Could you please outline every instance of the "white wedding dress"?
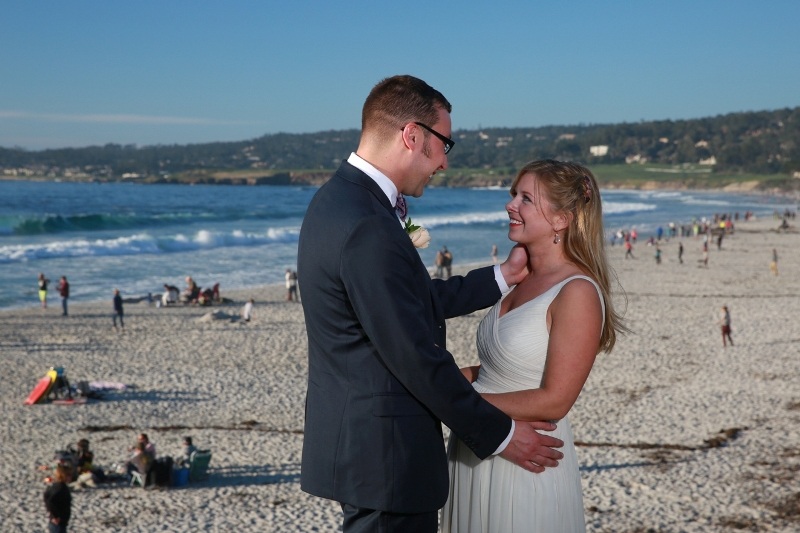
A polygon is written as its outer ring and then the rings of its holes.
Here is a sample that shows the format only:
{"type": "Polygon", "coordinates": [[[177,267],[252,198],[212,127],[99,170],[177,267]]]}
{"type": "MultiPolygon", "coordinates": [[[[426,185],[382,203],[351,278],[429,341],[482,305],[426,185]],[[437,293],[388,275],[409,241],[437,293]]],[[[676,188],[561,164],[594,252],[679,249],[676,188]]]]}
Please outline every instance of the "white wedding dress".
{"type": "MultiPolygon", "coordinates": [[[[557,422],[557,429],[550,434],[564,441],[564,457],[556,468],[548,468],[541,474],[531,473],[496,455],[480,461],[467,446],[452,435],[448,448],[450,479],[450,496],[442,512],[442,532],[447,533],[506,533],[537,532],[548,533],[585,531],[584,513],[579,469],[570,425],[566,417],[557,422]]],[[[499,317],[500,301],[493,307],[479,325],[477,339],[481,370],[473,388],[480,392],[506,392],[540,387],[545,365],[549,335],[546,323],[546,313],[551,303],[565,284],[576,278],[586,279],[593,283],[602,301],[602,295],[596,283],[586,276],[574,276],[561,282],[534,299],[499,317]]]]}

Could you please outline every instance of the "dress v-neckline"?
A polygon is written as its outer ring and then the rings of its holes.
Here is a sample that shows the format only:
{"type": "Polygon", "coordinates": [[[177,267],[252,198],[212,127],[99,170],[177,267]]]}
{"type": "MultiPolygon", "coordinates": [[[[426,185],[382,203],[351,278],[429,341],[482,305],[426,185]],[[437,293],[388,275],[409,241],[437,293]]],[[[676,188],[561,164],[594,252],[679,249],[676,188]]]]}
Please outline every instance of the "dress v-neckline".
{"type": "Polygon", "coordinates": [[[499,313],[502,305],[502,301],[510,294],[510,292],[503,296],[500,303],[497,307],[498,311],[497,316],[498,321],[511,313],[518,310],[539,299],[548,293],[556,287],[563,286],[567,282],[577,278],[590,279],[585,274],[576,274],[571,276],[570,276],[559,282],[554,284],[543,292],[531,299],[526,301],[514,308],[509,310],[502,314],[499,313]]]}

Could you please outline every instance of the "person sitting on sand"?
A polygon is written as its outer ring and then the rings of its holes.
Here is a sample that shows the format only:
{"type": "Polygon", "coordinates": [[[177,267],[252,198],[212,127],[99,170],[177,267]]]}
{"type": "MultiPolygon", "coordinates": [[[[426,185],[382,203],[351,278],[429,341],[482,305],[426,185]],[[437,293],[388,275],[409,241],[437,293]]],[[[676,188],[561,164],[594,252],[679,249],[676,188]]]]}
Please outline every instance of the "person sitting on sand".
{"type": "Polygon", "coordinates": [[[147,452],[145,443],[139,441],[135,446],[133,454],[127,462],[126,465],[126,472],[129,479],[134,471],[144,474],[148,474],[147,473],[154,460],[154,456],[147,452]]]}
{"type": "Polygon", "coordinates": [[[94,456],[93,452],[89,448],[90,445],[88,440],[84,438],[79,440],[77,443],[77,447],[74,454],[74,461],[78,474],[92,471],[94,456]]]}
{"type": "Polygon", "coordinates": [[[164,284],[164,292],[161,301],[163,306],[166,306],[170,304],[174,304],[178,302],[179,296],[179,291],[178,287],[168,284],[164,284]]]}
{"type": "Polygon", "coordinates": [[[206,289],[199,293],[196,299],[196,304],[203,306],[211,305],[213,298],[213,293],[212,289],[206,289]]]}
{"type": "Polygon", "coordinates": [[[149,454],[154,458],[156,457],[156,453],[155,444],[150,441],[148,435],[145,433],[140,433],[137,437],[137,444],[130,448],[129,451],[135,452],[139,444],[143,444],[145,451],[149,454]]]}
{"type": "Polygon", "coordinates": [[[191,455],[198,449],[193,445],[193,441],[191,436],[185,436],[183,439],[183,447],[181,455],[177,458],[176,463],[179,466],[189,466],[191,455]]]}
{"type": "Polygon", "coordinates": [[[138,435],[136,444],[132,449],[132,455],[126,464],[126,469],[129,479],[133,470],[146,474],[150,466],[155,459],[156,455],[155,445],[149,441],[148,434],[142,433],[138,435]]]}
{"type": "Polygon", "coordinates": [[[76,450],[71,450],[73,455],[73,462],[75,466],[76,479],[74,484],[83,487],[87,486],[92,487],[97,483],[105,481],[106,476],[102,468],[93,466],[94,454],[89,448],[89,442],[86,438],[78,440],[76,450]]]}
{"type": "Polygon", "coordinates": [[[186,276],[186,286],[180,300],[184,303],[194,303],[200,295],[200,288],[190,276],[186,276]]]}

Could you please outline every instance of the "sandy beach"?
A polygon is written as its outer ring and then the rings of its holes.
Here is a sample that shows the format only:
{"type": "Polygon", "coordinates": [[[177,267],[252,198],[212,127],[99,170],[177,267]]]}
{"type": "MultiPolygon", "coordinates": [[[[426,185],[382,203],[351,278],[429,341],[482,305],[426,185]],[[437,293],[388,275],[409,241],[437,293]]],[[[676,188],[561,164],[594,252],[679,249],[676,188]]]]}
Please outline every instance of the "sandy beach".
{"type": "MultiPolygon", "coordinates": [[[[0,437],[0,531],[45,531],[46,519],[42,497],[45,474],[38,465],[53,465],[54,452],[84,437],[90,440],[99,467],[123,462],[138,433],[147,432],[160,455],[180,455],[182,436],[191,434],[197,446],[213,451],[208,480],[170,489],[133,488],[119,482],[74,490],[71,531],[222,531],[329,532],[341,530],[339,505],[304,494],[299,487],[307,361],[302,304],[287,302],[281,285],[228,294],[233,303],[209,307],[179,306],[158,309],[144,302],[125,304],[125,332],[112,329],[112,286],[106,302],[70,301],[70,316],[64,318],[54,291],[47,311],[32,302],[29,309],[0,311],[0,349],[3,371],[0,400],[4,417],[0,437]],[[69,381],[110,381],[129,386],[84,405],[22,405],[29,392],[52,365],[65,367],[69,381]],[[213,311],[234,316],[250,296],[257,300],[252,322],[206,316],[213,311]]],[[[712,242],[708,267],[702,265],[701,239],[684,238],[684,264],[677,262],[677,239],[662,241],[663,263],[656,265],[653,248],[640,241],[633,252],[637,258],[625,260],[623,246],[610,247],[609,253],[623,289],[615,295],[633,333],[620,339],[613,353],[601,355],[570,417],[579,447],[587,530],[602,532],[720,532],[733,530],[790,532],[800,530],[800,286],[800,234],[795,227],[777,232],[778,220],[764,219],[737,223],[735,234],[725,237],[720,250],[712,242]],[[722,304],[731,308],[734,347],[723,348],[718,321],[722,304]],[[779,276],[769,272],[773,247],[779,253],[779,276]]],[[[461,366],[476,363],[475,330],[485,311],[448,322],[448,346],[461,366]]]]}

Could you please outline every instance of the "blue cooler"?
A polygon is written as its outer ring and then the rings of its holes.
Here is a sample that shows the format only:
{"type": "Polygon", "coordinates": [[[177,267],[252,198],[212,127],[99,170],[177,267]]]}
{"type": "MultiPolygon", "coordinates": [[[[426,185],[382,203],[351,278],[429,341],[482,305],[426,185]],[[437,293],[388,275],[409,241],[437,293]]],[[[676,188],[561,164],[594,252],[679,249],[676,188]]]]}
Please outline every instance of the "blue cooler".
{"type": "Polygon", "coordinates": [[[175,487],[184,486],[188,484],[189,476],[189,468],[178,468],[173,470],[173,477],[172,486],[175,487]]]}

